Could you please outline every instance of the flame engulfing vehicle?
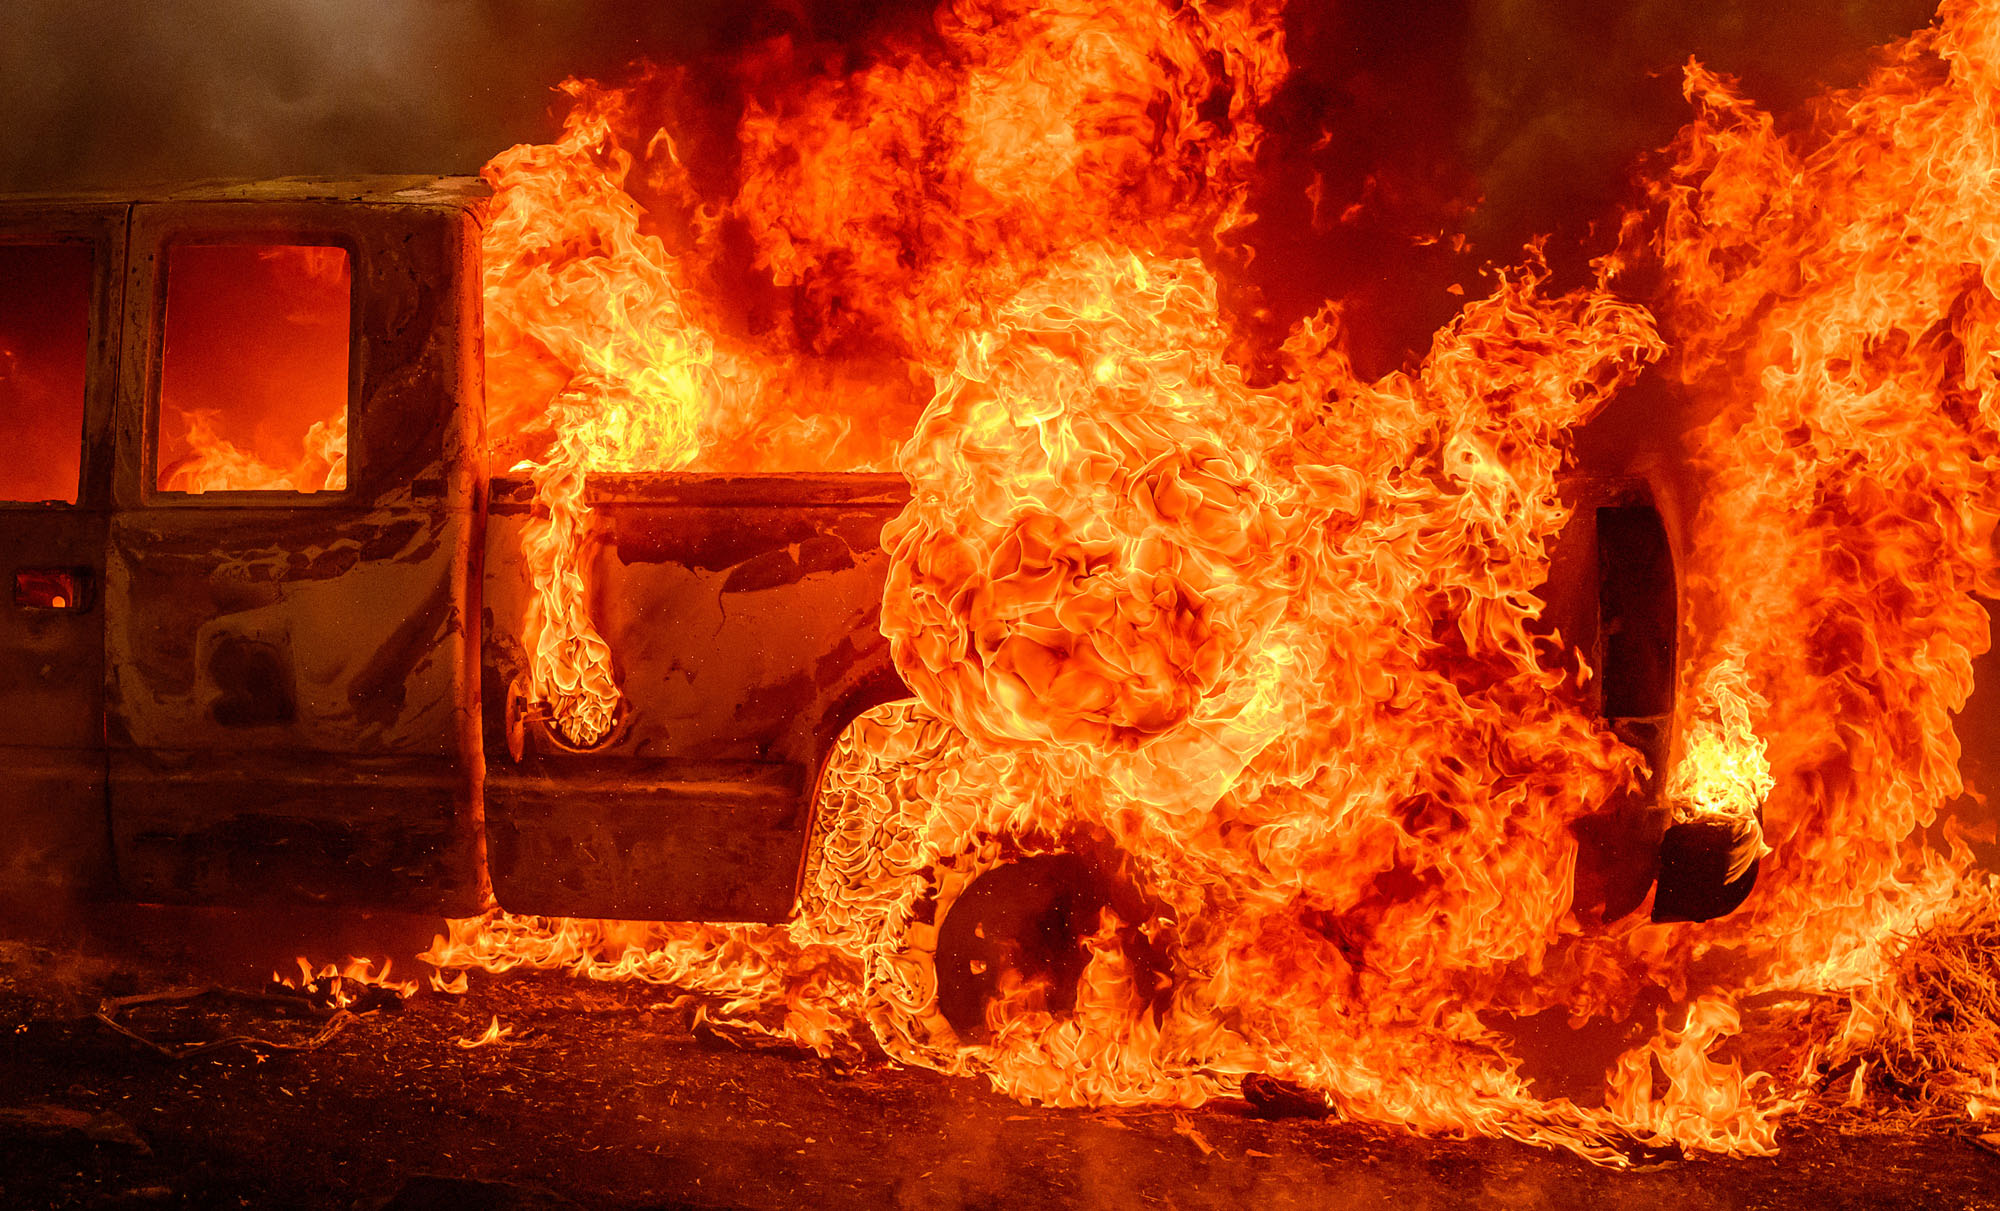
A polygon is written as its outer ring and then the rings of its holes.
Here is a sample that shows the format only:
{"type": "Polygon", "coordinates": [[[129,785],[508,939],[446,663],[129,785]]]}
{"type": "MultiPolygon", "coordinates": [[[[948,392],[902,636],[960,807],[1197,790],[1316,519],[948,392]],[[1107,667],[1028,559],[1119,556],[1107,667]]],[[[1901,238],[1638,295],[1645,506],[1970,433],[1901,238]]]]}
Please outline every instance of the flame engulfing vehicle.
{"type": "MultiPolygon", "coordinates": [[[[1269,1088],[1358,1117],[1542,1141],[1616,1163],[1633,1142],[1766,1152],[1782,1115],[1831,1087],[1865,1103],[1869,1066],[1917,1036],[1924,994],[1910,948],[1991,916],[1953,728],[1988,640],[2000,376],[2000,10],[1956,0],[1863,83],[1787,129],[1692,65],[1694,118],[1594,277],[1560,290],[1535,250],[1462,308],[1413,367],[1370,379],[1347,356],[1334,304],[1259,343],[1228,304],[1269,101],[1288,70],[1276,6],[964,2],[943,10],[929,36],[745,109],[728,190],[696,182],[658,111],[658,80],[619,90],[576,81],[562,138],[498,156],[484,181],[276,182],[115,201],[10,201],[0,215],[0,336],[22,458],[5,486],[16,565],[4,710],[19,801],[8,876],[184,901],[305,899],[437,909],[458,919],[427,957],[440,967],[556,966],[713,992],[740,1026],[830,1052],[858,1042],[1053,1104],[1182,1104],[1269,1088]],[[1549,1095],[1523,1068],[1530,1022],[1627,1023],[1596,1098],[1549,1095]]],[[[1923,1096],[1976,1117],[1999,1096],[1989,1064],[1934,1064],[1923,1096]]]]}

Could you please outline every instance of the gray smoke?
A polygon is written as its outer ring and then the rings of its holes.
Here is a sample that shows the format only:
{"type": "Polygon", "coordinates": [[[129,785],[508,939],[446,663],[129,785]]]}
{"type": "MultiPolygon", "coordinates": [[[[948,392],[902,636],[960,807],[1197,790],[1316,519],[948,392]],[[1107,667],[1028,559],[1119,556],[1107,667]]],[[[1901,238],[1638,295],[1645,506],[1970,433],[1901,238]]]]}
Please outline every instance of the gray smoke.
{"type": "MultiPolygon", "coordinates": [[[[1678,74],[1690,55],[1742,79],[1750,95],[1775,110],[1861,78],[1870,50],[1929,22],[1931,0],[1293,0],[1286,20],[1295,73],[1266,118],[1265,183],[1247,239],[1258,253],[1241,274],[1257,294],[1237,308],[1277,334],[1328,298],[1346,298],[1350,345],[1367,374],[1403,363],[1457,307],[1484,262],[1513,263],[1524,242],[1546,234],[1552,259],[1577,265],[1606,246],[1605,222],[1636,196],[1633,169],[1687,120],[1678,74]],[[1440,233],[1464,232],[1469,246],[1436,241],[1440,233]]],[[[747,88],[767,102],[814,73],[855,71],[886,29],[905,37],[925,25],[934,0],[0,0],[0,192],[100,189],[216,177],[472,172],[502,148],[551,136],[562,104],[551,88],[569,74],[621,81],[638,60],[685,68],[670,120],[705,193],[719,201],[733,192],[733,119],[747,88]]]]}
{"type": "Polygon", "coordinates": [[[7,0],[0,8],[0,191],[100,188],[218,176],[337,175],[385,172],[471,173],[497,150],[550,132],[551,86],[570,73],[615,75],[644,54],[673,59],[706,45],[724,17],[724,4],[575,0],[7,0]]]}
{"type": "Polygon", "coordinates": [[[1875,47],[1897,40],[1930,23],[1937,0],[1623,0],[1478,0],[1470,22],[1465,67],[1472,107],[1461,133],[1462,153],[1477,173],[1486,203],[1473,229],[1522,237],[1555,228],[1563,216],[1592,210],[1609,197],[1625,195],[1634,158],[1665,143],[1689,115],[1680,93],[1682,67],[1691,56],[1739,79],[1750,96],[1765,108],[1782,114],[1825,90],[1857,84],[1875,47]]]}

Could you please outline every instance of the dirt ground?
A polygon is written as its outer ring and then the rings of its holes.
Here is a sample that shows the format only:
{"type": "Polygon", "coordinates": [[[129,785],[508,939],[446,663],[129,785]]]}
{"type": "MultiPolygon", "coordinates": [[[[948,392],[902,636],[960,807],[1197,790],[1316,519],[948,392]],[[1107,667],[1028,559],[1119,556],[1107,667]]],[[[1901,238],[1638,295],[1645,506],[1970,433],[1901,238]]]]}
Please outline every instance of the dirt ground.
{"type": "MultiPolygon", "coordinates": [[[[1141,1114],[1026,1108],[973,1082],[872,1063],[844,1071],[807,1054],[746,1052],[695,1026],[691,1007],[656,987],[591,984],[553,975],[474,976],[466,996],[430,992],[346,1023],[315,1049],[287,1053],[235,1045],[173,1060],[97,1020],[100,1001],[187,986],[261,987],[273,944],[241,945],[248,922],[227,914],[129,915],[84,937],[0,942],[0,1207],[599,1208],[1081,1207],[1426,1209],[1460,1207],[1716,1208],[2000,1207],[2000,1156],[1971,1132],[1823,1126],[1791,1133],[1776,1159],[1671,1159],[1623,1173],[1514,1143],[1437,1141],[1335,1121],[1263,1121],[1239,1104],[1141,1114]],[[496,1043],[466,1048],[496,1018],[512,1032],[496,1043]]],[[[326,1027],[326,1016],[273,1001],[208,995],[135,1005],[113,1015],[138,1034],[177,1048],[240,1033],[300,1043],[326,1027]]],[[[427,921],[378,922],[377,944],[420,950],[427,921]]]]}

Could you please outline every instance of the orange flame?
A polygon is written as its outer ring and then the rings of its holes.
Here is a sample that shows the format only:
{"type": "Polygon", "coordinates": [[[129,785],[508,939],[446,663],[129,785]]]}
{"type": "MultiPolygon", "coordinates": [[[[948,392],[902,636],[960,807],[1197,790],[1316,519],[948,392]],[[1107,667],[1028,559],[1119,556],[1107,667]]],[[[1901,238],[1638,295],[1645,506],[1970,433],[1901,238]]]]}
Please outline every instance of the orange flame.
{"type": "Polygon", "coordinates": [[[1673,287],[1661,308],[1681,381],[1710,419],[1689,438],[1704,499],[1690,535],[1697,562],[1688,584],[1699,649],[1682,673],[1697,707],[1738,739],[1734,799],[1762,798],[1771,873],[1742,913],[1706,932],[1700,945],[1737,948],[1769,987],[1839,988],[1880,980],[1888,940],[1917,929],[1964,887],[1964,859],[1929,846],[1922,833],[1962,791],[1952,718],[1972,690],[1971,660],[1988,646],[1987,618],[1972,592],[1995,593],[1992,531],[2000,513],[1995,477],[2000,268],[1993,257],[2000,145],[1993,119],[2000,96],[2000,9],[1954,0],[1855,91],[1823,99],[1805,130],[1787,136],[1715,74],[1691,65],[1686,88],[1699,113],[1674,147],[1674,169],[1656,188],[1654,247],[1673,287]],[[1769,774],[1748,758],[1762,745],[1769,774]]]}
{"type": "Polygon", "coordinates": [[[1743,670],[1729,660],[1710,668],[1695,698],[1707,713],[1688,722],[1680,739],[1681,753],[1668,778],[1666,791],[1675,823],[1705,820],[1728,822],[1743,839],[1733,852],[1727,879],[1732,882],[1747,871],[1751,863],[1770,851],[1762,838],[1759,810],[1774,787],[1764,744],[1755,734],[1750,723],[1752,710],[1767,706],[1742,685],[1743,670]]]}
{"type": "MultiPolygon", "coordinates": [[[[1262,107],[1286,72],[1278,14],[1267,5],[958,1],[938,15],[944,57],[888,48],[867,67],[752,106],[738,131],[743,178],[727,203],[705,203],[625,94],[579,84],[562,141],[496,159],[487,284],[495,430],[520,447],[549,517],[529,543],[540,607],[533,688],[569,740],[588,745],[616,724],[616,670],[588,615],[587,476],[646,468],[802,465],[789,436],[887,426],[908,402],[882,358],[931,384],[898,460],[914,499],[893,526],[882,625],[916,701],[876,709],[843,736],[827,768],[800,918],[784,927],[486,918],[456,922],[423,958],[442,969],[531,966],[668,984],[712,997],[724,1018],[831,1055],[864,1030],[894,1059],[983,1077],[1016,1096],[1059,1105],[1201,1104],[1262,1073],[1304,1086],[1350,1117],[1556,1144],[1616,1165],[1638,1144],[1768,1153],[1780,1119],[1872,1034],[1908,1028],[1881,990],[1892,945],[1957,899],[1993,894],[1923,834],[1962,790],[1952,726],[1988,632],[1975,592],[1994,595],[2000,439],[2000,4],[1953,0],[1856,91],[1828,98],[1791,134],[1691,64],[1696,117],[1597,282],[1559,295],[1535,252],[1439,332],[1420,367],[1366,382],[1343,356],[1337,306],[1297,325],[1277,366],[1249,369],[1217,278],[1247,213],[1262,107]],[[1766,872],[1746,908],[1720,922],[1583,928],[1570,906],[1575,823],[1638,784],[1643,760],[1590,716],[1588,676],[1538,623],[1572,431],[1659,360],[1700,420],[1690,433],[1683,694],[1663,784],[1674,820],[1730,819],[1766,872]],[[1086,938],[1074,1008],[1051,1008],[1047,987],[1003,971],[982,1032],[964,1038],[939,1008],[939,924],[982,873],[1092,839],[1111,842],[1133,899],[1086,938]],[[1509,1021],[1545,1013],[1621,1022],[1651,993],[1684,1012],[1610,1064],[1601,1105],[1545,1096],[1526,1076],[1509,1021]],[[705,303],[724,214],[748,230],[759,268],[834,340],[744,334],[705,303]],[[1843,1026],[1746,1027],[1737,1005],[1768,992],[1847,998],[1843,1026]],[[648,190],[687,217],[679,245],[647,232],[625,183],[643,160],[648,190]],[[848,357],[860,410],[794,411],[848,357]],[[1671,284],[1648,306],[1620,294],[1623,267],[1646,263],[1671,284]]],[[[880,465],[843,435],[824,466],[880,465]]]]}
{"type": "Polygon", "coordinates": [[[538,609],[533,640],[533,689],[569,741],[588,748],[610,732],[619,700],[609,649],[590,620],[582,550],[589,509],[584,499],[586,476],[593,471],[677,469],[695,459],[701,418],[727,379],[709,336],[684,310],[676,263],[657,239],[640,233],[638,206],[622,191],[631,156],[609,142],[619,97],[572,82],[565,87],[578,99],[559,142],[551,147],[518,147],[497,158],[485,171],[494,188],[485,243],[490,426],[515,438],[547,435],[548,449],[527,464],[548,519],[531,528],[526,544],[538,609]],[[537,416],[532,409],[535,389],[554,389],[537,416]]]}
{"type": "Polygon", "coordinates": [[[497,1044],[511,1037],[514,1033],[514,1027],[510,1025],[503,1025],[495,1014],[491,1019],[487,1028],[477,1037],[460,1037],[454,1040],[455,1045],[461,1049],[466,1050],[497,1044]]]}
{"type": "Polygon", "coordinates": [[[163,490],[191,493],[268,490],[315,492],[340,490],[346,486],[346,451],[347,419],[344,411],[329,420],[312,421],[304,438],[306,453],[294,467],[280,468],[227,440],[217,432],[212,411],[190,412],[182,441],[190,453],[171,467],[161,480],[163,490]]]}
{"type": "Polygon", "coordinates": [[[268,490],[314,492],[346,489],[352,269],[345,249],[318,245],[186,245],[170,250],[164,351],[160,374],[158,488],[186,493],[268,490]]]}
{"type": "Polygon", "coordinates": [[[351,957],[344,966],[328,963],[316,968],[302,955],[296,959],[299,975],[297,981],[274,971],[272,985],[299,990],[326,1000],[332,1008],[346,1008],[355,1004],[362,996],[356,989],[373,988],[385,990],[405,1000],[419,989],[416,981],[398,981],[391,978],[393,960],[384,959],[378,972],[373,960],[351,957]]]}

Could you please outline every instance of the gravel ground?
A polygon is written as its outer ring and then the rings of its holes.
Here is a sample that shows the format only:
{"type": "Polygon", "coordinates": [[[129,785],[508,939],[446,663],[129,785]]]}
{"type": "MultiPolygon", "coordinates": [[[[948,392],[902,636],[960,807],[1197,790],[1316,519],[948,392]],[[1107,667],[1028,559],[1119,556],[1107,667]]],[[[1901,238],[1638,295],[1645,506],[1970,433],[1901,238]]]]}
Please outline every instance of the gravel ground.
{"type": "MultiPolygon", "coordinates": [[[[1970,1132],[1822,1126],[1790,1133],[1776,1159],[1671,1161],[1616,1173],[1558,1154],[1508,1143],[1435,1141],[1341,1122],[1262,1121],[1237,1104],[1189,1112],[1074,1112],[1023,1107],[974,1083],[872,1062],[844,1070],[806,1054],[745,1052],[695,1027],[690,1006],[657,989],[536,975],[474,976],[465,997],[423,991],[398,1007],[353,1019],[312,1051],[272,1052],[237,1046],[170,1060],[95,1019],[101,998],[217,984],[255,991],[251,948],[233,944],[228,915],[212,915],[80,944],[0,943],[0,1207],[922,1207],[1380,1208],[1407,1211],[1465,1206],[1631,1208],[2000,1207],[2000,1156],[1970,1132]],[[466,1048],[496,1018],[512,1032],[495,1044],[466,1048]]],[[[134,1006],[117,1016],[140,1034],[180,1046],[242,1033],[297,1043],[323,1029],[326,1018],[275,1001],[206,995],[134,1006]]]]}

